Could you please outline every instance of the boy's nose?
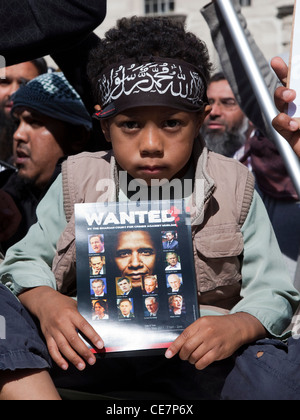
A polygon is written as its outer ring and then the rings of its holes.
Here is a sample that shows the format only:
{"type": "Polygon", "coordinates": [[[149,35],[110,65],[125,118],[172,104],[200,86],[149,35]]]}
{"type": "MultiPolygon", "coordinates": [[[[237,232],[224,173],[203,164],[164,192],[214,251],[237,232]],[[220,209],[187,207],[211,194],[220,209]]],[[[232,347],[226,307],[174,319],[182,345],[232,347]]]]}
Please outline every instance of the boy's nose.
{"type": "Polygon", "coordinates": [[[152,155],[159,156],[163,154],[163,144],[162,140],[160,136],[159,129],[157,129],[151,126],[144,129],[142,133],[141,132],[140,152],[142,156],[152,155]]]}

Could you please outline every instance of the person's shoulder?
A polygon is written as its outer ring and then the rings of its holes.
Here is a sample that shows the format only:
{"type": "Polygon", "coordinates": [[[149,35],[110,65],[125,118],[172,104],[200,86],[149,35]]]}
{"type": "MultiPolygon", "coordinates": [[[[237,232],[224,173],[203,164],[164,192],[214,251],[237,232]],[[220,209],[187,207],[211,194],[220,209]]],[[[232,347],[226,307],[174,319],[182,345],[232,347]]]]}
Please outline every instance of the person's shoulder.
{"type": "Polygon", "coordinates": [[[100,159],[106,160],[110,160],[113,154],[111,149],[110,151],[87,152],[82,152],[78,154],[70,156],[67,158],[67,162],[74,162],[90,160],[102,160],[100,159]]]}
{"type": "Polygon", "coordinates": [[[247,171],[249,171],[248,168],[239,161],[236,159],[224,156],[224,155],[209,150],[208,153],[208,162],[224,165],[232,165],[238,168],[242,168],[246,170],[247,171]]]}
{"type": "Polygon", "coordinates": [[[245,165],[235,159],[226,157],[222,155],[213,152],[209,152],[208,159],[208,164],[207,168],[209,173],[215,181],[216,187],[214,194],[223,204],[237,206],[239,218],[239,224],[243,225],[244,222],[252,202],[255,189],[255,180],[254,176],[245,165]],[[227,199],[231,196],[231,200],[227,199]]]}
{"type": "Polygon", "coordinates": [[[69,156],[66,161],[62,165],[62,173],[65,174],[67,170],[70,174],[70,170],[73,176],[79,176],[90,177],[93,175],[98,176],[98,171],[103,175],[110,171],[110,166],[114,164],[114,159],[112,150],[109,151],[89,152],[83,152],[76,155],[69,156]]]}
{"type": "Polygon", "coordinates": [[[208,151],[207,167],[209,171],[218,172],[218,173],[227,174],[230,176],[234,174],[238,176],[252,177],[253,176],[247,167],[236,159],[227,157],[217,153],[210,151],[208,151]]]}

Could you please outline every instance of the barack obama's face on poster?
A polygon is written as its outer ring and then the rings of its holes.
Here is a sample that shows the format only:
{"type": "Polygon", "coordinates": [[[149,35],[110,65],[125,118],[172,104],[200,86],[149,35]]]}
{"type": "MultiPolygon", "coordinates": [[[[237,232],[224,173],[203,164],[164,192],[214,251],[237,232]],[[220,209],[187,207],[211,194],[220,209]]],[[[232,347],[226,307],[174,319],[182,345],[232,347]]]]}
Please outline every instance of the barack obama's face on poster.
{"type": "Polygon", "coordinates": [[[145,275],[152,274],[153,272],[156,260],[156,251],[154,243],[149,232],[140,230],[138,231],[131,231],[121,232],[118,237],[115,254],[115,262],[122,276],[125,276],[130,279],[133,287],[142,287],[142,281],[145,275]]]}

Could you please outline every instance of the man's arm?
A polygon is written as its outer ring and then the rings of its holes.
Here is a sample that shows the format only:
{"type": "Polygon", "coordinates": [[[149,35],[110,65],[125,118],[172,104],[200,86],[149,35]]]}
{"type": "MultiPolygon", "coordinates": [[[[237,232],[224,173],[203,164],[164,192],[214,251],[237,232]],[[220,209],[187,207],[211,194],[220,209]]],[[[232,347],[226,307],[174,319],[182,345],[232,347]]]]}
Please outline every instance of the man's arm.
{"type": "Polygon", "coordinates": [[[81,0],[53,0],[49,1],[33,0],[10,0],[9,2],[5,0],[0,0],[1,14],[2,18],[0,44],[0,54],[5,58],[7,66],[51,54],[56,51],[64,49],[81,41],[100,25],[104,19],[106,14],[106,0],[88,0],[86,3],[81,0]]]}
{"type": "MultiPolygon", "coordinates": [[[[55,52],[51,55],[53,59],[64,74],[70,83],[80,95],[88,111],[92,116],[95,111],[95,106],[98,102],[94,97],[92,93],[92,89],[87,76],[87,65],[90,52],[96,47],[99,41],[99,37],[95,33],[91,33],[78,44],[70,46],[70,48],[60,51],[61,50],[55,52]]],[[[108,146],[98,121],[92,118],[93,126],[92,135],[89,143],[89,147],[92,151],[99,150],[107,150],[108,146]]]]}

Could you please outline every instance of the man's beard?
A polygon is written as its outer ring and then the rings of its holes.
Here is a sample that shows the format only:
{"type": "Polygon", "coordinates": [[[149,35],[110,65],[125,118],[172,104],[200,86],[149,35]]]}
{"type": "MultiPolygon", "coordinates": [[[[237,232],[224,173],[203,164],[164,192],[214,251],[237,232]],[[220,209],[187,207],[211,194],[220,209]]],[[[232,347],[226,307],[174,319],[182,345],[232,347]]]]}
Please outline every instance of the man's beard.
{"type": "Polygon", "coordinates": [[[40,189],[36,187],[36,177],[30,178],[25,177],[18,173],[18,174],[15,179],[15,188],[21,192],[25,192],[23,193],[27,194],[28,189],[35,193],[41,192],[40,191],[40,189]]]}
{"type": "Polygon", "coordinates": [[[247,139],[246,132],[247,134],[248,124],[243,123],[241,127],[235,132],[231,132],[227,131],[223,133],[217,132],[207,132],[203,127],[202,135],[208,148],[209,149],[215,152],[223,155],[227,157],[233,157],[238,150],[243,146],[244,146],[247,139]]]}

